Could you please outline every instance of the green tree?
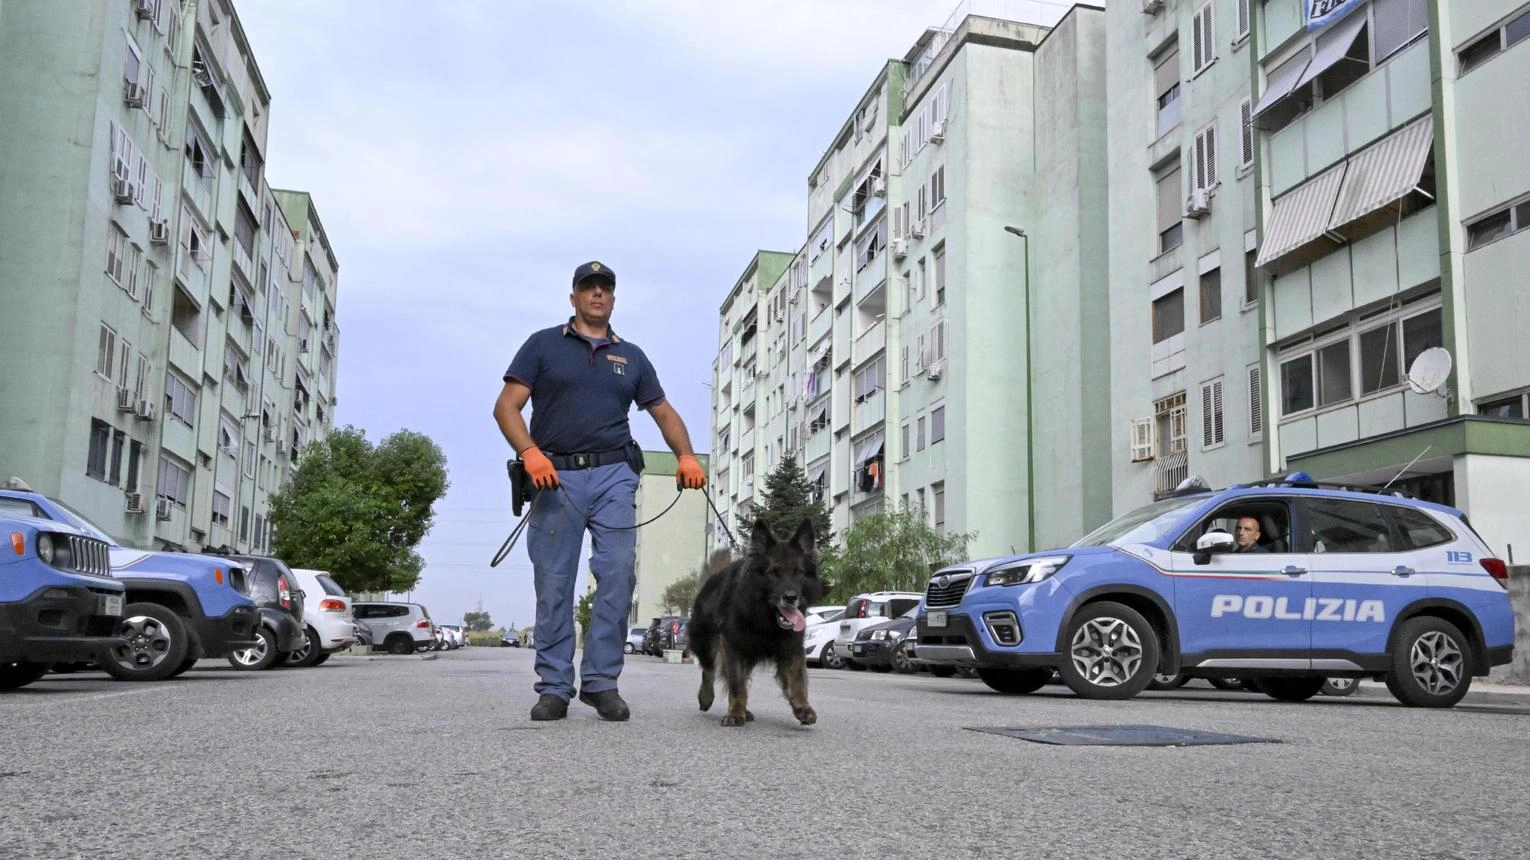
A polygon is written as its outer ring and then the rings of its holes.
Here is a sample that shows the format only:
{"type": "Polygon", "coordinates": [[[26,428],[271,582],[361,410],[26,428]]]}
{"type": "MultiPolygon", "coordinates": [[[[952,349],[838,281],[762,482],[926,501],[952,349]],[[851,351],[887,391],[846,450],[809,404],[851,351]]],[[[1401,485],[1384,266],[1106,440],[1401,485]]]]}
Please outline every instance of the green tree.
{"type": "Polygon", "coordinates": [[[575,618],[580,628],[581,642],[587,636],[591,618],[593,602],[595,592],[593,588],[578,600],[575,610],[575,618]]]}
{"type": "Polygon", "coordinates": [[[938,567],[964,560],[969,543],[976,538],[976,532],[940,535],[925,520],[923,510],[899,509],[859,519],[844,533],[842,545],[821,550],[820,569],[833,600],[840,601],[860,593],[888,590],[923,591],[933,570],[938,567]]]}
{"type": "Polygon", "coordinates": [[[493,627],[489,612],[484,611],[478,612],[466,612],[463,617],[464,625],[472,632],[483,632],[492,630],[493,627]]]}
{"type": "Polygon", "coordinates": [[[784,540],[791,536],[805,518],[811,520],[817,542],[821,546],[826,546],[833,540],[830,513],[822,499],[813,500],[813,486],[793,456],[788,455],[766,476],[763,500],[737,515],[736,537],[747,545],[756,518],[763,518],[780,540],[784,540]]]}
{"type": "Polygon", "coordinates": [[[699,589],[699,573],[691,573],[667,586],[662,594],[660,601],[664,611],[668,614],[689,614],[699,589]]]}
{"type": "Polygon", "coordinates": [[[303,448],[293,480],[272,495],[270,519],[274,530],[273,553],[292,566],[327,570],[347,592],[408,591],[416,585],[424,562],[415,550],[434,522],[431,507],[449,486],[444,453],[428,436],[407,430],[397,431],[375,446],[366,439],[363,430],[347,426],[303,448]]]}

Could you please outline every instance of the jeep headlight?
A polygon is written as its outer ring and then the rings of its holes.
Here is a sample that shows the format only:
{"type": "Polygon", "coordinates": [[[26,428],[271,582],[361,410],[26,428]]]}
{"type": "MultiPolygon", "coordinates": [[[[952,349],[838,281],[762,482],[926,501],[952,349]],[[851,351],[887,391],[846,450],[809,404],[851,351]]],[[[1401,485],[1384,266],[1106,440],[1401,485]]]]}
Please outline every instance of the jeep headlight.
{"type": "Polygon", "coordinates": [[[38,557],[47,564],[52,565],[55,558],[55,546],[54,541],[51,535],[46,533],[38,533],[36,540],[36,548],[38,557]]]}
{"type": "Polygon", "coordinates": [[[986,584],[990,586],[1003,586],[1021,584],[1030,584],[1039,582],[1053,575],[1070,560],[1070,556],[1063,555],[1022,560],[986,573],[986,584]]]}

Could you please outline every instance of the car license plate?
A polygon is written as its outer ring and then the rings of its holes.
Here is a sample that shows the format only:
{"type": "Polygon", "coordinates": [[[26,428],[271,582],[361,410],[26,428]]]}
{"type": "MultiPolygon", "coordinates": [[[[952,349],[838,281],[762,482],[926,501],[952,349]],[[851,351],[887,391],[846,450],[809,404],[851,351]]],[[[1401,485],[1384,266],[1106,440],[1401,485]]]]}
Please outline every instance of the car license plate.
{"type": "Polygon", "coordinates": [[[852,653],[858,655],[864,653],[865,649],[865,645],[853,645],[851,649],[852,653]]]}
{"type": "Polygon", "coordinates": [[[931,611],[927,613],[926,622],[928,627],[935,628],[943,628],[947,626],[947,613],[944,611],[931,611]]]}
{"type": "Polygon", "coordinates": [[[98,614],[112,616],[121,616],[123,608],[123,597],[119,595],[101,595],[99,598],[99,605],[98,614]]]}

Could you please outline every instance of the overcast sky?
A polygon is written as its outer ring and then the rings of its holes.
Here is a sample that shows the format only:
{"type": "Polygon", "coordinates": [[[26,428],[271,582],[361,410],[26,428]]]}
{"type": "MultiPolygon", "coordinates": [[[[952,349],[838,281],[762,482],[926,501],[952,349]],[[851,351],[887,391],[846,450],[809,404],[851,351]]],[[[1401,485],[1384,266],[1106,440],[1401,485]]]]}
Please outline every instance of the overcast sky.
{"type": "MultiPolygon", "coordinates": [[[[926,26],[941,25],[956,6],[955,0],[853,0],[610,2],[500,2],[496,0],[236,0],[239,14],[272,97],[267,177],[273,186],[310,191],[340,263],[338,320],[341,331],[336,424],[360,426],[374,442],[403,427],[430,435],[445,451],[452,485],[421,551],[428,563],[414,596],[441,622],[455,622],[481,602],[497,624],[530,625],[535,614],[530,568],[522,548],[496,570],[486,564],[512,526],[504,467],[509,450],[490,416],[504,368],[529,332],[566,320],[571,270],[586,259],[601,259],[618,273],[614,329],[646,350],[699,451],[709,450],[709,390],[718,308],[756,249],[794,251],[805,240],[807,175],[887,59],[904,55],[926,26]]],[[[634,412],[635,437],[647,448],[665,447],[650,418],[634,412]]]]}

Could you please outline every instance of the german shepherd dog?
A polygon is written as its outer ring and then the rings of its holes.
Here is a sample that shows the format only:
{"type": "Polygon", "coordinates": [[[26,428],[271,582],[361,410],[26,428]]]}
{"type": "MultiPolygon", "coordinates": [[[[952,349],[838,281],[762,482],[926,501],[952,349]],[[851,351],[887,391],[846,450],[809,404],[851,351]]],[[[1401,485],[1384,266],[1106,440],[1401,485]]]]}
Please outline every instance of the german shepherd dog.
{"type": "Polygon", "coordinates": [[[690,646],[703,672],[697,701],[704,712],[714,703],[716,677],[720,672],[727,686],[728,709],[720,725],[739,726],[754,718],[747,708],[749,678],[756,664],[774,661],[777,680],[801,725],[816,723],[816,711],[808,704],[804,650],[805,618],[801,609],[821,599],[823,588],[818,575],[814,530],[806,520],[788,541],[779,541],[762,519],[754,524],[748,555],[712,573],[702,585],[693,606],[689,626],[690,646]]]}

